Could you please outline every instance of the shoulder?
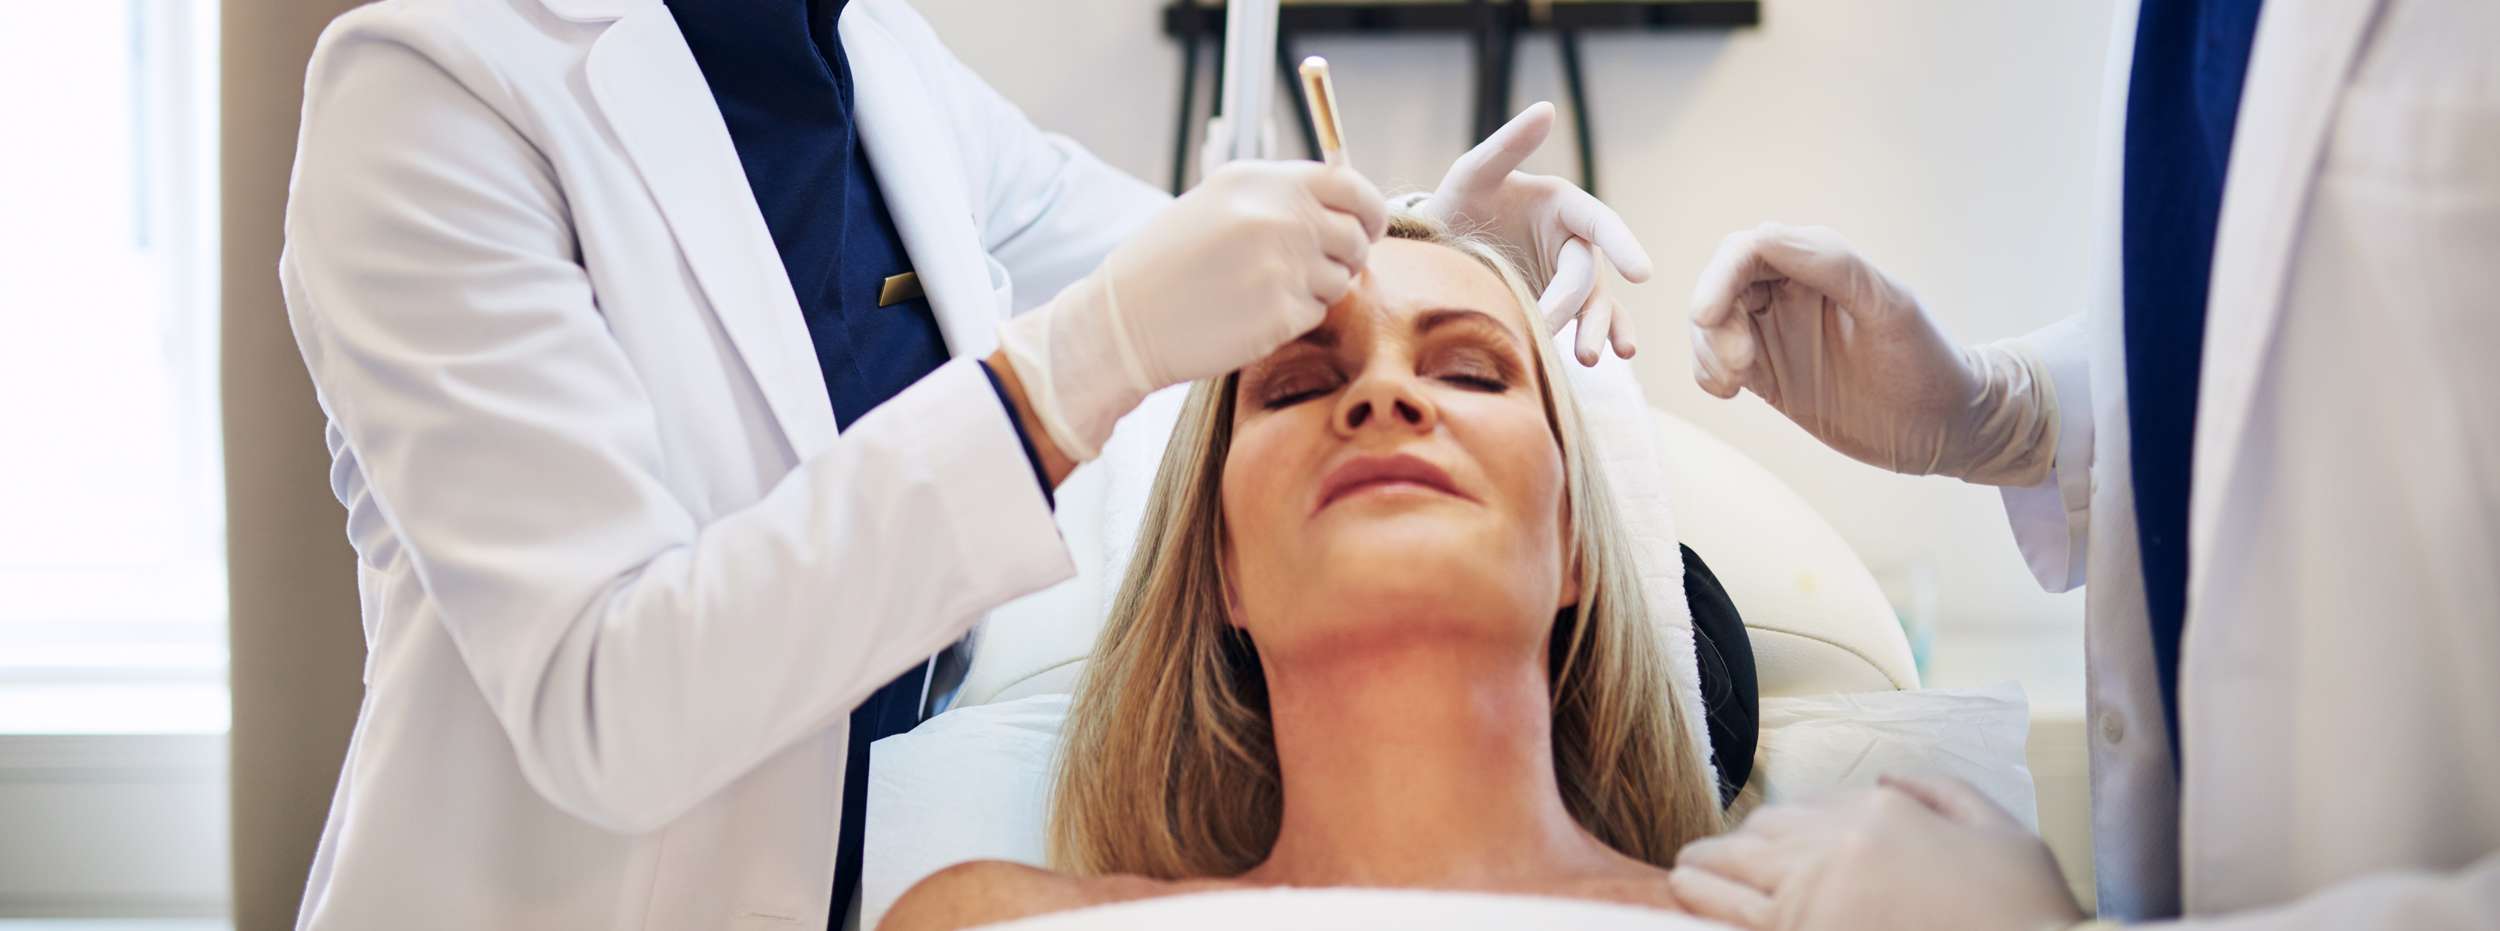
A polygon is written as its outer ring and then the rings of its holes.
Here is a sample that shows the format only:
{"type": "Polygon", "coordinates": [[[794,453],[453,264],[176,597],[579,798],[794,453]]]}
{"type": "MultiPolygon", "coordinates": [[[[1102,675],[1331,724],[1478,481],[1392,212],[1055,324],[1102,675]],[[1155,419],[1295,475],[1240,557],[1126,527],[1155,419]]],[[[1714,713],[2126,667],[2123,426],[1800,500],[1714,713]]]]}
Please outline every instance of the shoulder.
{"type": "Polygon", "coordinates": [[[1076,877],[1006,861],[988,860],[957,864],[924,878],[901,896],[880,922],[879,931],[932,931],[956,929],[1094,906],[1193,892],[1237,887],[1230,880],[1194,880],[1166,881],[1131,875],[1076,877]]]}
{"type": "Polygon", "coordinates": [[[1085,880],[1008,861],[986,860],[956,864],[928,876],[907,890],[880,921],[880,931],[923,931],[961,928],[1077,908],[1092,903],[1085,880]]]}
{"type": "Polygon", "coordinates": [[[308,69],[308,86],[319,87],[339,72],[405,57],[450,75],[470,93],[492,99],[508,84],[577,65],[597,30],[557,18],[538,0],[384,0],[351,9],[330,22],[317,42],[308,69]]]}

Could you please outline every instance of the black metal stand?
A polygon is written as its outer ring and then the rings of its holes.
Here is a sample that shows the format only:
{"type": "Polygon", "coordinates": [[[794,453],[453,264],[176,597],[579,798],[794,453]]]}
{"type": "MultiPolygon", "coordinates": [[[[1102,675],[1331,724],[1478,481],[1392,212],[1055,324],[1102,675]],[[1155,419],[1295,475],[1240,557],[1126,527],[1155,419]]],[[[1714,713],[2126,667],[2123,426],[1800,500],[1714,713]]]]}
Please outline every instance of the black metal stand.
{"type": "MultiPolygon", "coordinates": [[[[1555,0],[1533,4],[1524,0],[1462,0],[1440,3],[1388,0],[1335,2],[1284,0],[1278,12],[1277,66],[1286,86],[1297,89],[1293,99],[1300,100],[1293,45],[1295,36],[1322,34],[1347,35],[1448,34],[1470,37],[1476,65],[1472,145],[1499,127],[1509,115],[1519,38],[1527,32],[1546,31],[1555,35],[1574,123],[1582,187],[1594,192],[1597,184],[1592,124],[1579,40],[1583,33],[1595,31],[1659,31],[1750,27],[1760,24],[1760,0],[1555,0]]],[[[1173,194],[1182,192],[1196,121],[1193,117],[1200,40],[1212,39],[1216,46],[1214,71],[1223,74],[1225,10],[1222,0],[1174,0],[1163,9],[1164,31],[1182,44],[1183,64],[1171,184],[1173,194]]],[[[1308,150],[1316,157],[1316,136],[1307,118],[1307,102],[1297,124],[1308,150]]]]}

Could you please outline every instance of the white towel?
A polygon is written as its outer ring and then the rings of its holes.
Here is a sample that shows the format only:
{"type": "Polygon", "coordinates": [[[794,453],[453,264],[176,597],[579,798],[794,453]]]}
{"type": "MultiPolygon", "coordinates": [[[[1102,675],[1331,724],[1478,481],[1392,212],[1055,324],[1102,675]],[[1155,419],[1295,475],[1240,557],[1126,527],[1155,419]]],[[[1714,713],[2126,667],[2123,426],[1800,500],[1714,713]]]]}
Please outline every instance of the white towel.
{"type": "Polygon", "coordinates": [[[1207,893],[1134,901],[1052,914],[987,926],[994,931],[1111,931],[1184,928],[1190,931],[1291,928],[1301,931],[1368,931],[1387,928],[1428,928],[1443,931],[1508,931],[1520,928],[1567,928],[1589,931],[1703,931],[1727,926],[1654,909],[1559,898],[1473,893],[1367,889],[1278,889],[1207,893]]]}
{"type": "Polygon", "coordinates": [[[1704,764],[1714,767],[1698,682],[1698,665],[1690,608],[1683,586],[1683,565],[1669,493],[1665,441],[1653,409],[1633,376],[1630,364],[1607,353],[1596,367],[1584,367],[1568,359],[1576,334],[1576,322],[1555,337],[1594,444],[1591,453],[1599,461],[1634,553],[1643,595],[1662,636],[1696,755],[1704,764]]]}

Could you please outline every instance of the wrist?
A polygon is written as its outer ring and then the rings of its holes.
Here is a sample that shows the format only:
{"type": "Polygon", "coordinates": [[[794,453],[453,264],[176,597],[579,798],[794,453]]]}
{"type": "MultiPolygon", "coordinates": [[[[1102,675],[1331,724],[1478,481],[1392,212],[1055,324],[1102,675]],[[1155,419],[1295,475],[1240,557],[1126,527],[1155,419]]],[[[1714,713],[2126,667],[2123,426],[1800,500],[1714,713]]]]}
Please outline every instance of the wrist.
{"type": "Polygon", "coordinates": [[[1113,290],[1099,271],[1069,286],[1044,306],[1010,319],[999,328],[999,347],[994,356],[1013,376],[1021,407],[1066,461],[1077,464],[1095,458],[1119,419],[1143,399],[1150,389],[1138,386],[1140,361],[1125,343],[1113,290]]]}
{"type": "Polygon", "coordinates": [[[985,361],[997,378],[1003,394],[1009,399],[1010,414],[1017,419],[1044,471],[1048,484],[1055,488],[1062,483],[1077,463],[1053,439],[1037,414],[1022,380],[1004,348],[993,352],[985,361]]]}
{"type": "Polygon", "coordinates": [[[1957,350],[1973,383],[1973,397],[1967,406],[1959,467],[1952,474],[1974,484],[2025,487],[2046,481],[2054,467],[2058,433],[2057,402],[2046,365],[2017,339],[1957,350]]]}

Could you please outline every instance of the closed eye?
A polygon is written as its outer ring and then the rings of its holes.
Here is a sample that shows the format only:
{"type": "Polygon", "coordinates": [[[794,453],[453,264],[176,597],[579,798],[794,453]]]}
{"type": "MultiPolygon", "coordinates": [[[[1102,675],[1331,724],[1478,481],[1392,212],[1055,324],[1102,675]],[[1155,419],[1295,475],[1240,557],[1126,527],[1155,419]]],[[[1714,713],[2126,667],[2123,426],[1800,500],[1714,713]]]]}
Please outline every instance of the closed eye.
{"type": "Polygon", "coordinates": [[[1469,390],[1497,394],[1505,392],[1518,381],[1517,367],[1508,355],[1485,345],[1479,334],[1469,334],[1450,339],[1427,355],[1419,373],[1444,383],[1469,390]]]}
{"type": "Polygon", "coordinates": [[[1262,409],[1274,410],[1292,406],[1322,397],[1333,391],[1334,387],[1317,387],[1305,389],[1288,391],[1284,393],[1271,395],[1261,402],[1262,409]]]}
{"type": "Polygon", "coordinates": [[[1326,396],[1343,384],[1345,379],[1326,359],[1307,358],[1275,367],[1261,373],[1252,384],[1250,393],[1262,410],[1274,410],[1296,405],[1326,396]]]}

